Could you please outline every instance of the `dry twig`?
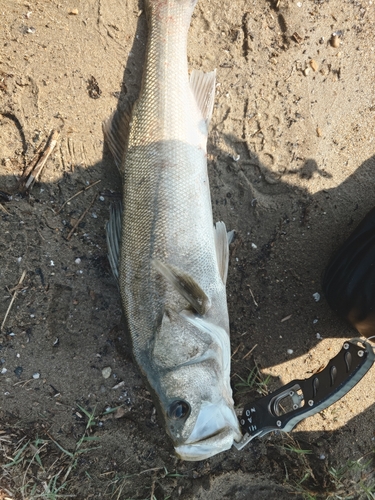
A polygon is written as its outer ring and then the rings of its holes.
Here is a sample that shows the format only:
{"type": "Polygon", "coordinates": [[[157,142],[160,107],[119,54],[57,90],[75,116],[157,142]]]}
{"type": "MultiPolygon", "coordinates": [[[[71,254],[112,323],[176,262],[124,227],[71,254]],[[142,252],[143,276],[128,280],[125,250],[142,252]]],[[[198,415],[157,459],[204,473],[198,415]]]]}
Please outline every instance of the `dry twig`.
{"type": "Polygon", "coordinates": [[[84,218],[90,209],[93,205],[97,197],[97,194],[95,194],[90,204],[79,219],[76,222],[69,233],[66,239],[69,241],[71,238],[74,232],[77,228],[80,223],[84,218]]]}
{"type": "Polygon", "coordinates": [[[43,169],[46,162],[56,145],[59,136],[59,132],[53,129],[48,139],[47,143],[43,142],[37,147],[36,153],[33,159],[29,165],[25,170],[21,178],[21,183],[24,184],[24,190],[28,189],[32,186],[35,181],[37,181],[43,169]],[[42,153],[41,151],[43,146],[44,148],[42,153]]]}
{"type": "Polygon", "coordinates": [[[12,298],[7,310],[0,328],[0,331],[3,331],[3,328],[5,324],[7,318],[15,300],[18,293],[21,288],[21,285],[26,275],[26,270],[24,270],[19,281],[17,285],[14,289],[14,294],[13,292],[12,298]]]}
{"type": "Polygon", "coordinates": [[[63,203],[63,204],[58,210],[56,213],[56,215],[58,215],[66,205],[68,203],[77,196],[82,193],[88,190],[97,184],[101,182],[100,178],[99,180],[96,181],[83,188],[76,193],[71,197],[63,203]]]}
{"type": "Polygon", "coordinates": [[[244,356],[242,359],[243,360],[247,358],[253,351],[257,346],[259,344],[255,344],[244,356]]]}

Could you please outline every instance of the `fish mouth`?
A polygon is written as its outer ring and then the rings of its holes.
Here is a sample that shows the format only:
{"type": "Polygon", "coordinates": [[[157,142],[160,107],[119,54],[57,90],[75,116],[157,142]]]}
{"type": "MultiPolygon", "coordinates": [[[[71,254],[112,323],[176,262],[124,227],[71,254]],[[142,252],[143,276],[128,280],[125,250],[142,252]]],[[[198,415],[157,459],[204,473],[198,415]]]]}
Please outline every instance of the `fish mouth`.
{"type": "Polygon", "coordinates": [[[197,461],[206,459],[221,452],[228,450],[233,444],[234,440],[239,441],[242,437],[239,427],[238,420],[233,409],[229,407],[224,402],[221,404],[207,403],[203,404],[200,411],[193,430],[188,439],[182,444],[174,448],[179,458],[189,461],[197,461]]]}

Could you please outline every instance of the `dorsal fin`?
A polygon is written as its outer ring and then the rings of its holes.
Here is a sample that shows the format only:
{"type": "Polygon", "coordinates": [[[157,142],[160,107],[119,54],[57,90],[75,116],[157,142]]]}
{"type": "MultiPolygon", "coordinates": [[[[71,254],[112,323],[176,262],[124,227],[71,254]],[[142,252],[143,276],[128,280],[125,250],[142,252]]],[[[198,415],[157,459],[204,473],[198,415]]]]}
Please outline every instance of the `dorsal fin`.
{"type": "Polygon", "coordinates": [[[229,258],[229,245],[232,240],[234,235],[234,230],[227,233],[225,223],[220,221],[215,224],[215,246],[218,265],[220,275],[225,286],[227,278],[229,258]]]}
{"type": "Polygon", "coordinates": [[[155,259],[153,260],[153,264],[156,269],[176,290],[179,293],[188,301],[191,306],[198,314],[203,315],[207,312],[210,306],[210,302],[209,299],[205,293],[194,279],[186,273],[160,261],[155,259]]]}
{"type": "Polygon", "coordinates": [[[216,70],[206,73],[200,70],[193,70],[190,76],[190,86],[199,108],[208,128],[209,123],[212,115],[215,94],[216,74],[216,70]]]}
{"type": "Polygon", "coordinates": [[[107,120],[103,122],[102,127],[105,140],[114,158],[115,162],[122,176],[122,163],[128,139],[131,119],[132,106],[127,100],[122,109],[118,109],[112,113],[112,114],[107,120]]]}
{"type": "Polygon", "coordinates": [[[106,236],[108,251],[108,259],[114,276],[118,283],[119,277],[119,270],[120,248],[121,243],[122,221],[122,207],[121,203],[116,203],[111,205],[110,210],[110,216],[109,220],[106,225],[106,236]]]}

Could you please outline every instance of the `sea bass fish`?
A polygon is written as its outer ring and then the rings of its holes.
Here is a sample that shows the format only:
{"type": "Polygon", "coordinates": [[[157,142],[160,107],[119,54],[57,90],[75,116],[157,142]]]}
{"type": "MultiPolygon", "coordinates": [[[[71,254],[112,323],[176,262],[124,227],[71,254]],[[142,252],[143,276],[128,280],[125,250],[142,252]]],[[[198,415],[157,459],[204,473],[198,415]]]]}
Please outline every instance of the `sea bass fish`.
{"type": "Polygon", "coordinates": [[[193,71],[189,79],[187,63],[187,34],[196,0],[146,0],[146,12],[149,28],[142,87],[133,109],[117,110],[103,126],[105,137],[123,177],[123,210],[113,209],[107,229],[110,265],[118,279],[123,308],[135,360],[148,385],[159,414],[180,458],[187,460],[201,460],[228,449],[242,436],[234,409],[230,381],[230,354],[229,325],[225,285],[228,267],[228,238],[224,223],[219,222],[214,227],[208,177],[206,148],[208,124],[212,113],[215,88],[215,72],[193,71]]]}

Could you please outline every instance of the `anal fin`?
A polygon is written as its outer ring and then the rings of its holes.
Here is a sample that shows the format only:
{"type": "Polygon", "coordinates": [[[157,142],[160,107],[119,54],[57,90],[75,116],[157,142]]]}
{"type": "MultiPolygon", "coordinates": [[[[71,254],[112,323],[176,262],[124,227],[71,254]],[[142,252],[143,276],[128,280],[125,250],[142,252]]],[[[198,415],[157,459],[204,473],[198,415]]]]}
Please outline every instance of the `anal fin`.
{"type": "Polygon", "coordinates": [[[119,271],[120,249],[121,242],[122,224],[122,213],[123,211],[121,203],[111,204],[110,211],[110,216],[109,220],[106,225],[106,236],[108,252],[108,258],[113,274],[117,281],[119,280],[119,271]]]}
{"type": "Polygon", "coordinates": [[[131,103],[127,102],[122,109],[118,109],[112,113],[112,114],[107,120],[103,122],[102,127],[105,140],[114,158],[117,167],[122,175],[121,168],[129,134],[130,123],[131,119],[132,108],[131,103]]]}
{"type": "Polygon", "coordinates": [[[216,254],[220,275],[225,286],[227,278],[229,259],[229,246],[234,236],[234,231],[227,232],[226,227],[224,222],[219,221],[215,225],[215,244],[216,254]]]}
{"type": "Polygon", "coordinates": [[[190,86],[196,100],[198,106],[208,127],[212,114],[215,94],[216,74],[216,70],[206,73],[200,70],[193,70],[190,76],[190,86]]]}
{"type": "Polygon", "coordinates": [[[198,314],[203,315],[207,312],[211,305],[209,299],[205,293],[194,279],[186,273],[160,261],[155,259],[153,260],[153,264],[156,269],[175,289],[179,293],[187,300],[190,305],[198,314]]]}

